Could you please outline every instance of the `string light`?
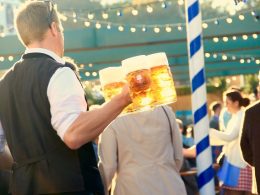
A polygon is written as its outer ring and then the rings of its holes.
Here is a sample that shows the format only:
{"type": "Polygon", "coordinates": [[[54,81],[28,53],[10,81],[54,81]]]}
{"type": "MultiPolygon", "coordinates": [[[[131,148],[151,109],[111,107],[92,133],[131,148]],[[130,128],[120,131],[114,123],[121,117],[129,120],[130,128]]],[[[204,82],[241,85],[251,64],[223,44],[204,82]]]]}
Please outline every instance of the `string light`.
{"type": "Polygon", "coordinates": [[[166,2],[162,2],[161,7],[163,8],[167,8],[167,6],[166,2]]]}
{"type": "Polygon", "coordinates": [[[258,36],[257,34],[253,34],[252,36],[255,40],[256,38],[257,40],[258,36]]]}
{"type": "Polygon", "coordinates": [[[239,18],[241,21],[245,19],[245,16],[241,14],[240,13],[239,18]]]}
{"type": "Polygon", "coordinates": [[[153,11],[153,7],[152,7],[149,5],[147,5],[146,9],[148,13],[152,13],[153,11]]]}
{"type": "Polygon", "coordinates": [[[166,33],[167,31],[168,33],[172,31],[172,28],[169,26],[168,25],[165,29],[166,33]]]}
{"type": "Polygon", "coordinates": [[[136,32],[136,28],[135,27],[131,27],[130,30],[132,33],[136,32]]]}
{"type": "Polygon", "coordinates": [[[146,27],[142,27],[142,32],[146,32],[147,30],[147,28],[146,27]]]}
{"type": "Polygon", "coordinates": [[[118,30],[122,32],[123,30],[124,32],[124,27],[123,26],[119,26],[118,29],[118,30]]]}
{"type": "Polygon", "coordinates": [[[203,23],[202,26],[204,29],[208,28],[208,24],[207,23],[203,23]]]}
{"type": "MultiPolygon", "coordinates": [[[[214,53],[206,52],[205,55],[206,59],[207,58],[213,57],[215,59],[219,57],[219,59],[222,59],[223,61],[232,60],[234,61],[237,60],[242,64],[247,63],[253,63],[260,64],[260,60],[258,56],[256,60],[256,58],[255,56],[247,55],[236,55],[228,53],[214,53]]],[[[87,71],[84,73],[86,77],[92,76],[96,77],[98,75],[96,71],[91,72],[87,71]]],[[[91,63],[88,64],[89,67],[93,67],[93,64],[91,63]]],[[[0,60],[1,62],[1,58],[0,56],[0,60]]],[[[80,68],[84,68],[84,66],[80,68]]],[[[232,80],[234,80],[233,77],[232,80]]]]}
{"type": "Polygon", "coordinates": [[[12,56],[8,56],[8,60],[11,61],[15,60],[14,59],[14,57],[12,56]]]}
{"type": "Polygon", "coordinates": [[[102,14],[103,19],[108,19],[109,16],[108,13],[104,12],[102,14]]]}
{"type": "Polygon", "coordinates": [[[225,60],[229,59],[228,58],[226,55],[222,55],[222,59],[225,60]]]}
{"type": "Polygon", "coordinates": [[[159,33],[160,32],[160,28],[156,27],[155,26],[154,31],[155,33],[159,33]]]}
{"type": "Polygon", "coordinates": [[[233,20],[231,19],[233,18],[227,18],[226,21],[228,24],[231,24],[233,20]]]}
{"type": "Polygon", "coordinates": [[[94,18],[94,14],[90,13],[88,13],[88,19],[93,20],[94,18]]]}
{"type": "Polygon", "coordinates": [[[111,29],[111,25],[109,23],[107,26],[108,31],[109,30],[111,29]]]}
{"type": "MultiPolygon", "coordinates": [[[[108,12],[103,10],[102,13],[102,17],[104,21],[94,19],[94,15],[95,16],[93,12],[87,14],[87,19],[85,18],[81,18],[77,15],[77,19],[84,20],[87,22],[84,26],[89,27],[93,22],[96,26],[97,23],[101,25],[103,25],[99,28],[105,27],[109,30],[113,27],[119,28],[117,29],[121,32],[125,31],[123,26],[129,26],[130,32],[132,27],[136,29],[140,28],[142,32],[147,32],[147,28],[152,28],[155,33],[161,32],[161,29],[165,29],[165,32],[169,32],[173,31],[171,29],[175,27],[176,27],[178,31],[182,31],[185,27],[185,23],[162,24],[124,24],[116,23],[109,21],[107,21],[107,18],[109,18],[108,12]],[[157,28],[161,28],[159,32],[157,28]]],[[[226,20],[227,24],[231,24],[233,20],[230,16],[221,16],[223,17],[214,18],[203,20],[203,21],[202,25],[203,29],[207,29],[209,27],[209,23],[213,22],[215,24],[219,24],[219,20],[226,20]]],[[[239,13],[239,17],[240,19],[245,17],[244,14],[252,11],[248,10],[247,11],[241,12],[239,13]]],[[[139,12],[136,8],[132,8],[132,12],[131,10],[132,15],[137,16],[139,12]]],[[[153,8],[150,4],[146,6],[146,11],[150,12],[154,9],[153,8]]],[[[118,16],[122,16],[122,11],[119,9],[117,9],[116,12],[118,16]]],[[[162,4],[166,6],[166,1],[163,1],[162,4]]],[[[184,0],[180,0],[181,3],[184,0]]],[[[214,41],[217,42],[219,41],[214,41]]]]}
{"type": "Polygon", "coordinates": [[[96,23],[96,25],[95,25],[97,29],[100,29],[101,28],[101,24],[100,23],[96,23]]]}
{"type": "Polygon", "coordinates": [[[212,41],[217,43],[219,40],[219,38],[218,37],[214,37],[213,39],[214,40],[212,41]]]}
{"type": "Polygon", "coordinates": [[[182,31],[183,27],[179,25],[177,28],[179,31],[182,31]]]}
{"type": "Polygon", "coordinates": [[[256,62],[254,63],[259,64],[260,62],[260,60],[255,57],[256,56],[246,55],[237,55],[225,53],[213,53],[213,54],[206,52],[205,55],[206,58],[210,58],[210,56],[211,56],[216,59],[219,55],[223,61],[225,61],[229,59],[234,61],[238,59],[241,64],[246,62],[249,63],[256,62]]]}
{"type": "Polygon", "coordinates": [[[208,58],[210,57],[210,53],[205,53],[205,57],[208,58]]]}
{"type": "Polygon", "coordinates": [[[223,41],[226,42],[228,41],[228,37],[223,37],[223,41]]]}
{"type": "Polygon", "coordinates": [[[122,16],[122,14],[121,10],[118,10],[116,13],[117,16],[122,16]]]}
{"type": "Polygon", "coordinates": [[[87,27],[91,26],[90,25],[90,23],[91,22],[88,21],[84,22],[84,25],[87,27]]]}
{"type": "Polygon", "coordinates": [[[137,16],[138,14],[138,10],[137,9],[133,9],[131,13],[132,13],[133,16],[137,16]]]}
{"type": "Polygon", "coordinates": [[[243,40],[247,40],[248,38],[248,36],[247,35],[243,35],[242,38],[243,40]]]}

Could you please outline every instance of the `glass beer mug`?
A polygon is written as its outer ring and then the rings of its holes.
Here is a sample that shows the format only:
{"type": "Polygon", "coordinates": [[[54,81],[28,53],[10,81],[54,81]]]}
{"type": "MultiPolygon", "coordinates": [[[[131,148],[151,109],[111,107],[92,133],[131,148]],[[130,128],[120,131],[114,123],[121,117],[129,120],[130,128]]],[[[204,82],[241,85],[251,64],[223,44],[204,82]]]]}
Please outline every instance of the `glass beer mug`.
{"type": "Polygon", "coordinates": [[[100,81],[105,101],[107,101],[111,100],[112,97],[120,93],[121,93],[123,87],[126,83],[126,81],[124,79],[124,74],[122,68],[123,67],[110,67],[100,70],[99,73],[100,81]]]}
{"type": "Polygon", "coordinates": [[[129,86],[130,95],[132,99],[132,105],[133,109],[137,111],[141,111],[149,109],[153,107],[153,97],[151,91],[151,77],[150,70],[146,63],[146,56],[144,55],[139,55],[141,56],[137,56],[126,59],[122,61],[122,66],[125,73],[127,82],[128,82],[129,86]]]}
{"type": "Polygon", "coordinates": [[[177,101],[177,97],[173,79],[169,65],[166,54],[163,52],[159,53],[155,53],[150,55],[145,56],[147,57],[147,63],[150,68],[151,73],[152,85],[152,93],[154,97],[155,101],[154,102],[155,105],[160,105],[172,103],[177,101]]]}
{"type": "MultiPolygon", "coordinates": [[[[122,67],[109,67],[99,71],[100,82],[102,87],[103,94],[105,99],[105,101],[110,101],[112,98],[114,96],[120,93],[121,93],[122,89],[126,83],[125,76],[122,67]]],[[[122,111],[122,115],[123,114],[129,113],[134,111],[133,108],[132,104],[130,104],[122,111]]]]}

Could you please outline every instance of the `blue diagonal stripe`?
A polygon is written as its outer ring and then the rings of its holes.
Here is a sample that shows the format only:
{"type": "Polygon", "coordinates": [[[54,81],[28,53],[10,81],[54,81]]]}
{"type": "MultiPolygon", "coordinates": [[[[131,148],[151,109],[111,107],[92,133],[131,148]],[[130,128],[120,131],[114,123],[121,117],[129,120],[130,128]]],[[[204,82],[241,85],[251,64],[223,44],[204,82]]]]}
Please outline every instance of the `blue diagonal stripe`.
{"type": "Polygon", "coordinates": [[[190,42],[190,58],[192,58],[192,57],[201,47],[201,37],[200,33],[197,37],[190,42]]]}
{"type": "Polygon", "coordinates": [[[207,115],[207,107],[206,102],[204,105],[197,110],[195,111],[194,116],[194,123],[197,124],[197,122],[198,122],[204,117],[207,115]]]}
{"type": "Polygon", "coordinates": [[[205,79],[204,70],[203,67],[192,79],[192,92],[193,92],[205,83],[205,79]]]}
{"type": "Polygon", "coordinates": [[[198,144],[197,142],[196,149],[196,154],[197,156],[207,148],[209,147],[209,136],[204,137],[198,144]]]}
{"type": "Polygon", "coordinates": [[[212,178],[213,180],[214,175],[214,171],[212,165],[209,166],[211,167],[209,167],[198,176],[198,186],[201,190],[201,187],[205,185],[207,183],[211,181],[212,178]]]}
{"type": "Polygon", "coordinates": [[[188,9],[188,22],[189,22],[199,14],[199,2],[197,1],[193,3],[188,9]]]}

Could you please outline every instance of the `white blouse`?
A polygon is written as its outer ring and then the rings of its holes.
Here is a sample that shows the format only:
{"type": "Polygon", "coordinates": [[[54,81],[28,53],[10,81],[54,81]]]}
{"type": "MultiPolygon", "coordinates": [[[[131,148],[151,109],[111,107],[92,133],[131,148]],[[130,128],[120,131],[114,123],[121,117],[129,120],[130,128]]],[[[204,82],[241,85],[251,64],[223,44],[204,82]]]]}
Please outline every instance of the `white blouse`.
{"type": "Polygon", "coordinates": [[[243,109],[241,109],[241,110],[234,114],[232,116],[230,120],[227,125],[227,128],[223,131],[219,131],[214,129],[210,129],[209,136],[210,134],[210,141],[211,145],[223,145],[223,149],[222,150],[224,153],[229,163],[238,167],[243,168],[248,164],[243,160],[243,159],[240,147],[240,139],[239,135],[243,117],[243,109]]]}

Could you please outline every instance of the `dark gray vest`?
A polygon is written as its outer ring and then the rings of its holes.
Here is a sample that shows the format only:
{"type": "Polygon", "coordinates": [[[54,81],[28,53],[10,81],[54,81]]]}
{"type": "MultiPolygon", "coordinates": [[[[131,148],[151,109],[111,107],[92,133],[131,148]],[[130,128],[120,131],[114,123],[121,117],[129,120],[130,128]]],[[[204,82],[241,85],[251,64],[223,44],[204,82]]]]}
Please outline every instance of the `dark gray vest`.
{"type": "Polygon", "coordinates": [[[12,194],[21,195],[40,194],[81,191],[85,190],[89,192],[98,192],[103,195],[103,188],[98,170],[96,164],[95,155],[91,143],[87,144],[78,150],[72,150],[67,147],[57,135],[51,124],[51,120],[50,107],[47,95],[47,88],[51,77],[57,69],[63,66],[45,54],[34,53],[32,54],[25,54],[22,59],[13,66],[3,78],[0,82],[0,119],[6,135],[7,142],[15,162],[13,169],[11,188],[12,194]]]}

